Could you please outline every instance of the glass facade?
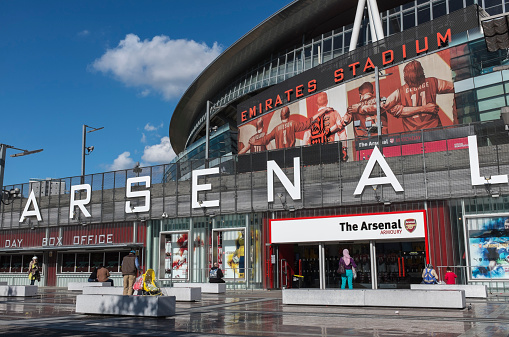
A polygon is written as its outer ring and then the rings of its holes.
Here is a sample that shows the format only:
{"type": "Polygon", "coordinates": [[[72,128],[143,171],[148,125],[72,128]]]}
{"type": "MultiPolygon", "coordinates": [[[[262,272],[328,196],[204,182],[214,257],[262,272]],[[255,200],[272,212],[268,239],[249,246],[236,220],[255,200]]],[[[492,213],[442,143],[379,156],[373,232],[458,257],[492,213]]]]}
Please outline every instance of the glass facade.
{"type": "Polygon", "coordinates": [[[244,288],[261,288],[263,271],[262,266],[262,233],[263,215],[259,213],[251,214],[236,214],[162,220],[151,221],[147,246],[160,247],[152,253],[147,253],[148,265],[158,266],[155,271],[159,278],[165,282],[208,282],[209,270],[214,262],[218,262],[225,275],[224,279],[229,287],[244,288]]]}

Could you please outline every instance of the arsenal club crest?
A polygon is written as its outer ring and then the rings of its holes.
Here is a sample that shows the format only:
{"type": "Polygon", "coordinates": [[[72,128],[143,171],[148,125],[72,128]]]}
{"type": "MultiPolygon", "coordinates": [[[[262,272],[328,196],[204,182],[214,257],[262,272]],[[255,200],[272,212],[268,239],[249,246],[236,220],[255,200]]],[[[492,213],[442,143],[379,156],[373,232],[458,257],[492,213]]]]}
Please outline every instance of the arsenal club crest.
{"type": "Polygon", "coordinates": [[[414,219],[406,219],[404,222],[404,226],[406,230],[410,233],[411,233],[415,230],[417,225],[417,221],[414,219]]]}

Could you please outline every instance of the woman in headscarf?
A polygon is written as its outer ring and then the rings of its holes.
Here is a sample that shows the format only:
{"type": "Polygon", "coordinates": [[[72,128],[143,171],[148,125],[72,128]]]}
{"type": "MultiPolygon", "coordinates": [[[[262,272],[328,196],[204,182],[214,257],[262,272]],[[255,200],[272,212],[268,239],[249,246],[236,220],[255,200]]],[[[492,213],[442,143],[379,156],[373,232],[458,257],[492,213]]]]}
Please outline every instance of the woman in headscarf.
{"type": "Polygon", "coordinates": [[[348,280],[348,287],[349,289],[353,289],[353,272],[352,268],[357,268],[357,266],[353,259],[350,255],[348,249],[344,249],[343,252],[343,256],[340,260],[339,265],[340,263],[340,269],[343,265],[345,272],[346,273],[342,273],[341,276],[342,281],[341,285],[341,289],[345,289],[346,287],[346,283],[348,280]]]}

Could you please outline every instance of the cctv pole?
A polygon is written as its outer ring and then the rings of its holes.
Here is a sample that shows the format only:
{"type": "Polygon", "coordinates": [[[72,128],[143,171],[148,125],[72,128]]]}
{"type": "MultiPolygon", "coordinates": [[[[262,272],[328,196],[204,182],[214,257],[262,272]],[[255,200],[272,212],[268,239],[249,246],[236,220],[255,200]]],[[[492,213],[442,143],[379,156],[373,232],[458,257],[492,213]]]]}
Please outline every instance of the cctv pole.
{"type": "Polygon", "coordinates": [[[87,125],[83,125],[82,132],[82,156],[81,175],[81,184],[84,184],[85,168],[85,155],[86,137],[86,129],[87,125]]]}

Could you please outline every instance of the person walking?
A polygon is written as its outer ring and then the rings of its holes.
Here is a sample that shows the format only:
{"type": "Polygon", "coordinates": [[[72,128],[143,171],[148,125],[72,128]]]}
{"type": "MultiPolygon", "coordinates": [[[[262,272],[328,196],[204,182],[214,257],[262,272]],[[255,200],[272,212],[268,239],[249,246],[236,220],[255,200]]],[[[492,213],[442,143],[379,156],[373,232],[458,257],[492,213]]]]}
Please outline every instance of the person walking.
{"type": "Polygon", "coordinates": [[[40,281],[40,272],[38,264],[38,260],[37,256],[34,256],[29,264],[28,272],[29,274],[29,278],[31,282],[30,285],[35,285],[35,284],[36,279],[39,283],[40,281]]]}
{"type": "Polygon", "coordinates": [[[345,273],[341,273],[341,278],[342,280],[341,285],[341,289],[345,289],[346,288],[346,284],[348,281],[348,287],[349,289],[353,289],[354,268],[358,268],[355,262],[351,257],[348,249],[344,249],[343,252],[343,256],[340,260],[339,265],[340,270],[343,266],[344,272],[345,273]]]}
{"type": "Polygon", "coordinates": [[[139,264],[138,259],[135,254],[135,250],[133,248],[128,255],[124,256],[121,267],[123,278],[123,295],[133,295],[133,287],[139,268],[139,264]]]}
{"type": "Polygon", "coordinates": [[[438,276],[436,272],[433,268],[432,264],[427,264],[422,273],[422,277],[423,279],[422,283],[427,284],[437,284],[438,282],[438,276]]]}

